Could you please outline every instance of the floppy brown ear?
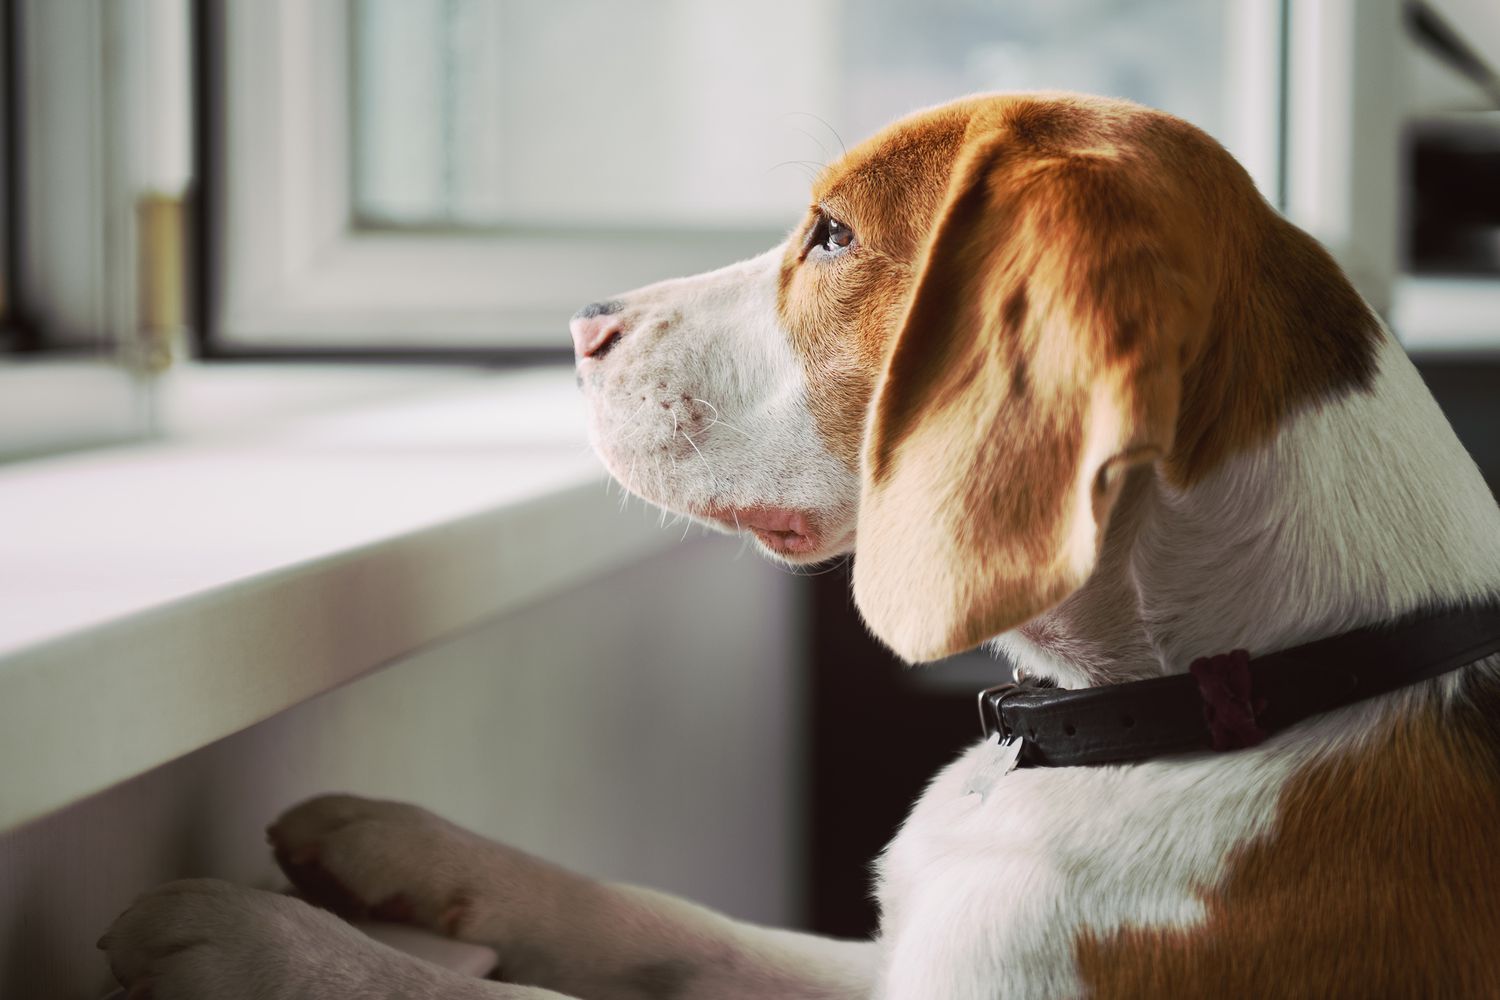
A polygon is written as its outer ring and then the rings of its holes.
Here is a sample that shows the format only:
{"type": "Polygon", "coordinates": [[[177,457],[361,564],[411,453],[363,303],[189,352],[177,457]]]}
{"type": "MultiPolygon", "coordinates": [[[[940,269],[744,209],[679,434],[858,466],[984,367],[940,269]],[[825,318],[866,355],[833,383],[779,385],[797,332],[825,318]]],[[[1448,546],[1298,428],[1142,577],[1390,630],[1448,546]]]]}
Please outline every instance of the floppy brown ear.
{"type": "Polygon", "coordinates": [[[1171,185],[1116,148],[1096,145],[1075,152],[1041,147],[1004,123],[970,144],[957,165],[900,331],[875,394],[867,435],[854,576],[856,601],[872,630],[907,661],[928,661],[966,649],[1044,612],[1090,576],[1122,476],[1130,467],[1165,456],[1172,448],[1185,357],[1206,326],[1209,309],[1204,246],[1171,185]]]}

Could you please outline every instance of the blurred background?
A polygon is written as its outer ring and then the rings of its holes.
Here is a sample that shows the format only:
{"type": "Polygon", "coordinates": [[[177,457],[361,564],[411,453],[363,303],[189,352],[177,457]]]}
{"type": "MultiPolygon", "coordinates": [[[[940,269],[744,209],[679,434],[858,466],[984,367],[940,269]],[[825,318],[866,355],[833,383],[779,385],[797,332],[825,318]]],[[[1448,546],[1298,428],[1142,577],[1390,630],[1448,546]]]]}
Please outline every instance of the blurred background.
{"type": "Polygon", "coordinates": [[[600,875],[653,882],[747,917],[849,935],[869,932],[868,866],[929,774],[975,735],[974,695],[1009,669],[980,655],[906,672],[866,637],[850,604],[845,566],[795,576],[603,493],[570,394],[568,315],[613,292],[738,260],[779,240],[804,210],[809,179],[846,147],[902,113],[975,91],[1056,88],[1123,96],[1173,112],[1208,130],[1242,161],[1268,200],[1326,244],[1405,343],[1493,487],[1500,483],[1500,10],[1492,0],[926,0],[764,0],[736,5],[667,0],[3,0],[0,24],[0,680],[30,678],[11,708],[59,742],[51,754],[16,736],[0,768],[0,996],[95,996],[105,982],[87,943],[129,896],[160,879],[196,873],[271,884],[257,830],[296,797],[332,787],[421,800],[476,826],[600,875]],[[448,561],[484,560],[469,578],[516,597],[351,653],[377,618],[443,589],[400,562],[316,592],[322,646],[288,646],[287,666],[236,666],[249,648],[311,628],[234,611],[189,644],[171,635],[170,669],[101,707],[103,671],[116,659],[164,662],[131,628],[238,586],[269,593],[326,562],[412,541],[414,528],[501,517],[448,561]],[[513,487],[545,506],[551,494],[528,478],[564,450],[591,492],[558,504],[610,542],[596,545],[537,514],[520,529],[494,491],[513,487]],[[403,511],[338,545],[287,542],[345,527],[364,509],[403,511]],[[403,575],[373,606],[339,598],[384,572],[403,575]],[[181,585],[152,592],[164,552],[186,561],[181,585]],[[250,560],[219,572],[226,537],[250,560]],[[299,461],[247,472],[246,441],[268,462],[299,461]]]}

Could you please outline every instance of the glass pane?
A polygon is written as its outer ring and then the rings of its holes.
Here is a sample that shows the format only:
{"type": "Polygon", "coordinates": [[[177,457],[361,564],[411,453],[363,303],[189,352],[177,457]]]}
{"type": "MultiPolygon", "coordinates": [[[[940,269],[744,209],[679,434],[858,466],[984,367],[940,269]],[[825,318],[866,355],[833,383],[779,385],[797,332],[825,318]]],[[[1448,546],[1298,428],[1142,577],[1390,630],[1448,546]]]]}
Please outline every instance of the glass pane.
{"type": "Polygon", "coordinates": [[[911,3],[906,0],[867,0],[845,6],[841,23],[846,56],[841,91],[841,112],[860,135],[870,132],[903,111],[975,92],[1054,89],[1123,97],[1172,112],[1213,133],[1219,130],[1226,95],[1225,63],[1226,4],[1215,0],[1053,0],[1043,3],[998,3],[976,0],[911,3]]]}
{"type": "Polygon", "coordinates": [[[907,111],[975,91],[1058,88],[1125,96],[1175,112],[1216,133],[1226,117],[1226,3],[1197,0],[1063,0],[1029,5],[960,0],[760,0],[753,4],[673,0],[548,0],[355,0],[355,213],[369,224],[568,228],[785,226],[801,212],[809,172],[851,142],[907,111]]]}

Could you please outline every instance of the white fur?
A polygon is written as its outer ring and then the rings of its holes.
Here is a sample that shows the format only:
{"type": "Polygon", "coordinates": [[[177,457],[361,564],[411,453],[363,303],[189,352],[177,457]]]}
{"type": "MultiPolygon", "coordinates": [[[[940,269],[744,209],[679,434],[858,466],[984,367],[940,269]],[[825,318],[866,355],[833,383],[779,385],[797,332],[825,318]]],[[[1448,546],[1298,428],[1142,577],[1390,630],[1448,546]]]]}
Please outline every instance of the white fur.
{"type": "Polygon", "coordinates": [[[1185,927],[1204,916],[1195,888],[1214,884],[1229,849],[1270,827],[1280,784],[1295,763],[1293,748],[1280,745],[1222,759],[1207,757],[1120,767],[1018,770],[998,779],[982,798],[966,791],[993,748],[980,743],[937,776],[880,863],[881,934],[892,942],[892,958],[878,996],[892,1000],[978,1000],[1079,995],[1072,957],[1078,934],[1086,928],[1103,932],[1127,923],[1185,927]]]}
{"type": "Polygon", "coordinates": [[[673,512],[697,516],[712,508],[784,507],[817,512],[820,532],[829,542],[817,556],[832,555],[837,542],[851,535],[858,494],[857,473],[832,455],[818,432],[808,406],[806,377],[779,319],[776,301],[781,246],[757,257],[702,275],[660,283],[624,296],[622,315],[626,330],[618,346],[597,364],[583,362],[581,376],[591,404],[590,439],[615,477],[629,489],[673,512]]]}
{"type": "Polygon", "coordinates": [[[1185,493],[1160,485],[1132,562],[1148,631],[1167,671],[1181,671],[1196,656],[1237,648],[1264,653],[1432,605],[1465,603],[1500,591],[1500,513],[1484,481],[1400,346],[1387,333],[1377,357],[1378,373],[1371,389],[1307,412],[1284,428],[1268,446],[1232,461],[1185,493]]]}

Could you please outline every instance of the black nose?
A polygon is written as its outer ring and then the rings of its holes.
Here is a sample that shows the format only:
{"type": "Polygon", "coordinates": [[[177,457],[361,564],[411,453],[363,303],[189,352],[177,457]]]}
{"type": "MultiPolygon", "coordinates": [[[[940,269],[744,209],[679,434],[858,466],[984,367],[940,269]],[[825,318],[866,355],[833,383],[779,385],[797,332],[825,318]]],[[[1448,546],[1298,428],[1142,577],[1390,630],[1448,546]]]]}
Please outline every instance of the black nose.
{"type": "Polygon", "coordinates": [[[620,311],[623,307],[623,303],[618,300],[608,300],[589,304],[580,309],[572,318],[577,319],[589,319],[601,316],[611,315],[620,311]]]}

